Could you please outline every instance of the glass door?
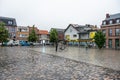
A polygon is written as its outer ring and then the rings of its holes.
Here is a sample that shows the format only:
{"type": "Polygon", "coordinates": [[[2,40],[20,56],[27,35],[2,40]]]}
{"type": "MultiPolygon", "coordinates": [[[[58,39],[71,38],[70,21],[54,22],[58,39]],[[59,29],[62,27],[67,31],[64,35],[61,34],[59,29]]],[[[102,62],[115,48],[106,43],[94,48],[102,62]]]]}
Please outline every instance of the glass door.
{"type": "Polygon", "coordinates": [[[119,48],[120,46],[120,44],[119,39],[115,39],[115,48],[119,48]]]}

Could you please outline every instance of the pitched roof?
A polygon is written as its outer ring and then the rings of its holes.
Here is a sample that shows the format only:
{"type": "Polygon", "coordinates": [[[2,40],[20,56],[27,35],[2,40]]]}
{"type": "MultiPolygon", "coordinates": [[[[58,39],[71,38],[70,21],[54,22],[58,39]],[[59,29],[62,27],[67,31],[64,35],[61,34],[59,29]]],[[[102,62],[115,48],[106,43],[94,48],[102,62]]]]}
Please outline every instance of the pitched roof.
{"type": "Polygon", "coordinates": [[[39,30],[39,34],[49,34],[47,30],[39,30]]]}
{"type": "Polygon", "coordinates": [[[109,15],[109,18],[104,19],[106,20],[115,19],[120,18],[120,13],[116,13],[118,14],[109,15]]]}
{"type": "Polygon", "coordinates": [[[77,31],[79,32],[77,33],[87,33],[89,29],[90,30],[93,30],[91,29],[95,26],[87,24],[85,25],[72,24],[69,24],[67,28],[66,27],[65,31],[71,26],[77,31]]]}
{"type": "Polygon", "coordinates": [[[15,18],[4,17],[0,16],[0,21],[1,21],[5,23],[5,26],[17,26],[17,24],[15,18]]]}
{"type": "Polygon", "coordinates": [[[71,26],[79,32],[82,31],[80,30],[86,27],[88,27],[88,25],[83,25],[73,24],[69,24],[67,28],[66,27],[65,31],[71,26]]]}
{"type": "Polygon", "coordinates": [[[65,29],[59,28],[52,28],[50,29],[55,29],[59,32],[64,32],[65,29]]]}
{"type": "Polygon", "coordinates": [[[1,19],[12,19],[12,20],[16,18],[14,18],[6,17],[0,16],[1,19]]]}
{"type": "Polygon", "coordinates": [[[30,28],[27,26],[16,26],[19,28],[30,28]]]}
{"type": "Polygon", "coordinates": [[[58,33],[59,34],[63,34],[65,30],[66,29],[58,28],[51,28],[50,31],[53,29],[55,29],[58,33]]]}
{"type": "Polygon", "coordinates": [[[66,28],[64,32],[66,32],[67,29],[71,26],[76,30],[78,31],[77,27],[78,29],[79,27],[79,25],[77,24],[69,24],[67,28],[66,28]]]}

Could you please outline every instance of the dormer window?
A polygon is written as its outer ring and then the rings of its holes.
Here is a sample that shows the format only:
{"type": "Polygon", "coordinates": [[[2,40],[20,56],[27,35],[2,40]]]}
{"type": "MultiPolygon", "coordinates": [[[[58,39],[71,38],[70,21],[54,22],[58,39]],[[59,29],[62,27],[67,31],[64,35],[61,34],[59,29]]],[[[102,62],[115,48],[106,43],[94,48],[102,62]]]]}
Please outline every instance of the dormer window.
{"type": "Polygon", "coordinates": [[[104,20],[103,25],[106,25],[106,21],[105,22],[104,20]]]}
{"type": "Polygon", "coordinates": [[[112,24],[113,22],[114,21],[110,20],[109,23],[112,24]]]}
{"type": "Polygon", "coordinates": [[[120,23],[120,19],[118,19],[117,18],[116,23],[120,23]]]}
{"type": "Polygon", "coordinates": [[[11,25],[12,25],[12,21],[8,21],[8,24],[11,25]]]}

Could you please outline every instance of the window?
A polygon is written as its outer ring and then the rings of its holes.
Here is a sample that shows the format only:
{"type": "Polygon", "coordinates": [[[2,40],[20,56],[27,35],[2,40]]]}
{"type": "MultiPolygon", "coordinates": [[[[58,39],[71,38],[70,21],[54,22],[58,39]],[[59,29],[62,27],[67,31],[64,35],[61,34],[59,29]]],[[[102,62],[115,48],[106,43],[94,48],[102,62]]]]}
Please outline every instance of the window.
{"type": "Polygon", "coordinates": [[[15,28],[14,27],[10,27],[10,32],[15,32],[15,28]]]}
{"type": "Polygon", "coordinates": [[[115,39],[115,48],[119,48],[120,46],[119,40],[120,41],[119,39],[115,39]]]}
{"type": "Polygon", "coordinates": [[[22,32],[26,32],[28,30],[26,29],[22,29],[22,32]]]}
{"type": "Polygon", "coordinates": [[[114,22],[111,20],[110,19],[109,24],[112,24],[114,22]]]}
{"type": "Polygon", "coordinates": [[[117,18],[116,23],[120,23],[120,19],[118,19],[117,18]]]}
{"type": "Polygon", "coordinates": [[[20,37],[27,37],[27,34],[20,34],[20,37]]]}
{"type": "Polygon", "coordinates": [[[103,25],[106,25],[106,21],[105,22],[104,20],[103,25]]]}
{"type": "Polygon", "coordinates": [[[106,34],[106,30],[102,30],[102,32],[105,36],[106,34]]]}
{"type": "Polygon", "coordinates": [[[8,24],[11,25],[12,25],[12,21],[8,21],[8,24]]]}
{"type": "Polygon", "coordinates": [[[76,33],[75,35],[74,33],[73,37],[77,37],[76,33]]]}
{"type": "Polygon", "coordinates": [[[112,36],[112,29],[109,29],[109,36],[112,36]]]}
{"type": "Polygon", "coordinates": [[[15,32],[15,28],[12,28],[12,32],[15,32]]]}
{"type": "Polygon", "coordinates": [[[109,48],[112,48],[112,39],[110,39],[109,38],[108,43],[109,48]]]}
{"type": "Polygon", "coordinates": [[[115,29],[115,35],[118,36],[120,35],[120,29],[115,29]]]}
{"type": "Polygon", "coordinates": [[[20,37],[22,37],[22,34],[20,34],[20,37]]]}

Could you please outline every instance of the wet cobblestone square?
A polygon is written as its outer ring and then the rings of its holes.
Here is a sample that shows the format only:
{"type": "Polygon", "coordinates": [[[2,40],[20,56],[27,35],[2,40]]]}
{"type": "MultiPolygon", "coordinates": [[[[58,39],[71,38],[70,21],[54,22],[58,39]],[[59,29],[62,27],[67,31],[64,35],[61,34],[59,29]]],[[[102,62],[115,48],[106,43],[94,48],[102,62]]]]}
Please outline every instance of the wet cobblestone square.
{"type": "Polygon", "coordinates": [[[11,47],[13,48],[7,47],[1,47],[0,50],[0,80],[120,80],[120,71],[116,70],[114,70],[91,64],[90,64],[83,62],[73,60],[66,58],[61,57],[50,54],[45,54],[29,49],[31,48],[23,47],[11,47]]]}

